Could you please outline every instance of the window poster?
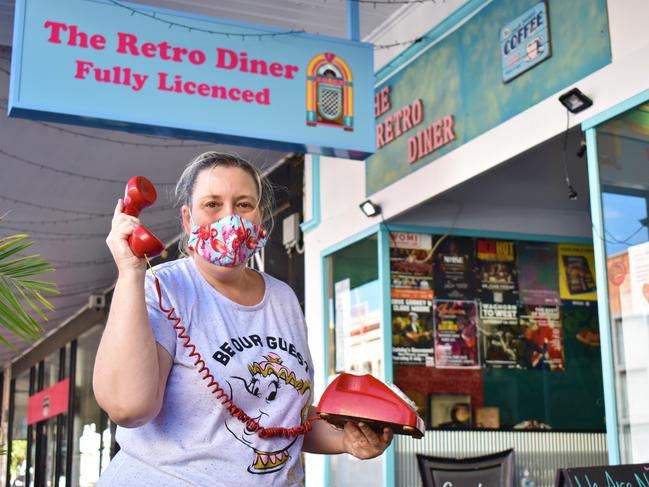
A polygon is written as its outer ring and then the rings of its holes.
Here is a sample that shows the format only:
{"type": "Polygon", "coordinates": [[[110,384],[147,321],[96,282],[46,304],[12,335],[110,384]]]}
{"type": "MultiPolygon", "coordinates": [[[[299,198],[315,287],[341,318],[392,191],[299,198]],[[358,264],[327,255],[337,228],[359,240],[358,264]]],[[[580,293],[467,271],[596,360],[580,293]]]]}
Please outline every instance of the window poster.
{"type": "Polygon", "coordinates": [[[629,270],[629,275],[631,294],[631,299],[633,307],[633,312],[638,315],[645,314],[649,314],[649,241],[638,245],[633,245],[628,248],[629,270]]]}
{"type": "Polygon", "coordinates": [[[558,256],[560,281],[560,291],[561,299],[567,301],[597,301],[595,277],[595,270],[593,248],[591,245],[570,244],[559,244],[558,249],[558,256]]]}
{"type": "Polygon", "coordinates": [[[563,330],[561,319],[560,307],[554,307],[526,305],[519,312],[519,322],[523,330],[519,355],[519,367],[527,369],[547,369],[555,371],[561,371],[565,369],[565,363],[563,337],[563,330]]]}
{"type": "Polygon", "coordinates": [[[487,239],[476,239],[477,264],[480,286],[480,296],[482,301],[497,303],[517,303],[518,294],[517,271],[515,257],[515,242],[510,241],[487,239]]]}
{"type": "Polygon", "coordinates": [[[334,284],[335,298],[335,348],[336,352],[335,359],[335,365],[336,371],[345,371],[345,342],[348,337],[349,328],[349,324],[351,320],[351,302],[350,279],[346,278],[334,284]]]}
{"type": "Polygon", "coordinates": [[[392,328],[393,364],[434,366],[432,300],[423,299],[397,298],[392,297],[392,328]]]}
{"type": "MultiPolygon", "coordinates": [[[[632,314],[634,309],[630,273],[630,268],[629,253],[625,251],[619,254],[611,256],[607,258],[607,268],[609,299],[609,305],[612,318],[620,318],[619,317],[632,314]]],[[[649,283],[646,288],[649,292],[649,283]]]]}
{"type": "Polygon", "coordinates": [[[473,239],[464,237],[439,237],[435,251],[434,268],[434,287],[435,297],[441,299],[455,299],[464,300],[477,298],[475,276],[475,252],[473,239]]]}
{"type": "Polygon", "coordinates": [[[518,319],[518,307],[514,304],[492,303],[480,303],[480,330],[482,342],[483,360],[486,367],[503,368],[518,368],[518,355],[520,340],[522,332],[518,319]]]}
{"type": "Polygon", "coordinates": [[[478,349],[477,332],[477,305],[475,301],[440,300],[435,300],[434,305],[435,339],[435,359],[437,368],[480,368],[478,349]]]}
{"type": "Polygon", "coordinates": [[[432,236],[428,234],[391,232],[390,237],[390,261],[392,298],[433,300],[432,236]]]}
{"type": "Polygon", "coordinates": [[[530,242],[521,241],[517,243],[516,253],[518,266],[518,282],[521,302],[525,304],[538,305],[548,305],[555,306],[560,304],[559,285],[559,275],[557,263],[557,245],[552,243],[530,242]]]}

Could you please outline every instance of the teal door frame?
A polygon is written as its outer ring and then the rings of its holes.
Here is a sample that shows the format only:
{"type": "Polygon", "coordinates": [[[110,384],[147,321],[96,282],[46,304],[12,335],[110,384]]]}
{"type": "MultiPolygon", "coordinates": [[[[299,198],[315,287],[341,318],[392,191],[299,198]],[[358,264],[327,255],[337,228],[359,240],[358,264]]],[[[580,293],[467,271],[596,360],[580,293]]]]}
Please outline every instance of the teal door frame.
{"type": "MultiPolygon", "coordinates": [[[[377,257],[378,276],[381,291],[380,302],[382,303],[380,328],[383,347],[382,373],[385,381],[392,383],[391,324],[390,293],[389,264],[389,233],[380,225],[373,225],[365,230],[355,234],[334,245],[327,248],[321,252],[322,300],[323,312],[322,335],[324,350],[323,373],[324,383],[329,384],[333,377],[329,375],[329,356],[330,350],[328,338],[328,328],[330,320],[329,299],[328,293],[329,289],[330,272],[327,259],[338,251],[373,235],[377,235],[377,257]]],[[[394,445],[391,445],[384,454],[382,459],[383,487],[395,487],[395,466],[394,445]]],[[[330,486],[331,464],[330,456],[326,456],[324,470],[324,486],[330,486]]]]}
{"type": "Polygon", "coordinates": [[[619,436],[615,369],[615,360],[613,350],[612,330],[609,311],[608,281],[606,259],[602,197],[602,190],[600,182],[596,132],[598,126],[639,105],[649,101],[649,90],[646,90],[584,121],[581,125],[586,137],[589,186],[594,251],[596,268],[596,279],[600,328],[600,337],[607,437],[608,459],[610,465],[618,465],[621,461],[619,436]]]}

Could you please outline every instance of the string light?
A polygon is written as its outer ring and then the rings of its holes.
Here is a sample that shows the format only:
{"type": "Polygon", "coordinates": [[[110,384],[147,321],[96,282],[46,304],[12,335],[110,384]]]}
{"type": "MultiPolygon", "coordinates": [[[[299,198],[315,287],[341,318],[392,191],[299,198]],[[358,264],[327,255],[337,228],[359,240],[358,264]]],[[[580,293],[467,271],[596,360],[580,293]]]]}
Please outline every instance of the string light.
{"type": "Polygon", "coordinates": [[[376,44],[375,43],[374,48],[378,50],[384,49],[387,49],[399,46],[414,44],[419,43],[426,39],[426,38],[427,37],[423,36],[411,40],[405,41],[396,42],[388,44],[376,44]]]}
{"type": "Polygon", "coordinates": [[[81,261],[70,261],[64,260],[48,259],[48,261],[53,267],[57,268],[78,267],[82,267],[96,265],[105,265],[110,263],[114,263],[114,259],[111,255],[110,257],[100,258],[102,259],[93,259],[81,261]]]}
{"type": "Polygon", "coordinates": [[[104,288],[108,286],[116,277],[107,277],[101,280],[95,280],[75,282],[67,285],[57,285],[57,290],[65,292],[69,292],[79,290],[85,287],[86,288],[89,286],[94,286],[98,288],[104,288]]]}
{"type": "Polygon", "coordinates": [[[146,12],[121,3],[116,0],[108,0],[112,5],[125,9],[129,11],[131,16],[137,14],[148,18],[157,21],[167,24],[169,28],[173,27],[177,27],[186,29],[190,32],[196,31],[213,35],[220,35],[228,37],[233,36],[239,37],[243,40],[249,37],[269,37],[288,36],[305,33],[305,30],[290,30],[278,32],[249,34],[220,31],[216,31],[195,26],[191,26],[177,22],[167,20],[157,16],[155,12],[151,13],[146,12]]]}
{"type": "Polygon", "coordinates": [[[89,294],[104,290],[106,286],[104,287],[90,288],[80,289],[76,291],[70,292],[64,292],[60,293],[53,295],[48,299],[59,299],[78,295],[85,294],[89,294]]]}
{"type": "Polygon", "coordinates": [[[20,204],[46,210],[60,212],[70,214],[82,215],[101,216],[109,216],[111,213],[104,213],[75,210],[64,209],[41,205],[34,203],[28,201],[20,200],[3,195],[0,194],[0,199],[14,203],[20,204]]]}
{"type": "MultiPolygon", "coordinates": [[[[101,233],[80,233],[58,232],[53,232],[41,231],[33,229],[27,229],[11,226],[1,225],[2,228],[14,231],[31,234],[37,239],[58,240],[67,240],[79,238],[85,238],[89,239],[94,238],[106,238],[108,231],[101,233]],[[42,234],[46,237],[41,237],[42,234]]],[[[149,229],[153,231],[165,231],[175,229],[180,230],[179,224],[169,225],[157,227],[155,226],[148,226],[149,229]]]]}
{"type": "MultiPolygon", "coordinates": [[[[38,163],[8,152],[0,148],[0,154],[17,161],[41,169],[50,171],[68,176],[80,178],[84,180],[98,181],[104,183],[110,183],[124,185],[125,183],[123,179],[111,179],[77,173],[70,171],[55,168],[38,163]]],[[[167,183],[155,182],[154,186],[175,186],[175,183],[167,183]]]]}
{"type": "MultiPolygon", "coordinates": [[[[54,124],[36,120],[30,120],[30,122],[61,132],[90,139],[130,146],[157,148],[191,148],[212,146],[212,143],[198,143],[186,144],[184,140],[180,140],[180,142],[175,144],[165,144],[125,141],[92,135],[53,125],[54,124]]],[[[0,108],[8,110],[8,100],[4,98],[0,98],[0,108]]],[[[171,140],[167,138],[161,138],[144,134],[139,134],[140,136],[157,140],[166,141],[171,140]]],[[[9,72],[1,68],[7,75],[9,72]]]]}
{"type": "Polygon", "coordinates": [[[5,219],[7,218],[0,219],[0,226],[6,223],[14,224],[31,225],[39,225],[55,224],[68,223],[82,221],[94,221],[103,219],[112,216],[107,214],[98,217],[90,216],[85,216],[74,218],[61,219],[49,220],[22,220],[5,219]]]}
{"type": "MultiPolygon", "coordinates": [[[[87,305],[87,301],[83,301],[80,303],[76,304],[72,304],[64,306],[56,306],[55,305],[54,310],[47,312],[50,313],[49,318],[49,320],[62,318],[63,317],[55,317],[51,315],[57,312],[74,308],[82,309],[80,308],[85,308],[87,305]]],[[[41,321],[48,321],[48,320],[44,320],[40,318],[41,321]]]]}
{"type": "MultiPolygon", "coordinates": [[[[161,144],[138,142],[125,141],[91,135],[56,126],[46,122],[36,122],[40,125],[57,130],[60,132],[82,137],[94,140],[98,140],[126,145],[139,147],[162,148],[186,148],[205,147],[215,145],[210,143],[198,143],[186,144],[182,141],[176,144],[161,144]]],[[[144,134],[140,136],[155,138],[144,134]]],[[[159,140],[168,140],[170,139],[163,138],[159,140]]]]}
{"type": "MultiPolygon", "coordinates": [[[[14,203],[20,204],[37,208],[52,211],[60,212],[70,214],[95,216],[101,217],[110,216],[114,213],[109,213],[91,212],[76,210],[65,209],[42,205],[23,200],[20,200],[0,194],[0,199],[14,203]]],[[[174,208],[174,205],[164,205],[147,209],[148,213],[164,211],[174,208]]]]}

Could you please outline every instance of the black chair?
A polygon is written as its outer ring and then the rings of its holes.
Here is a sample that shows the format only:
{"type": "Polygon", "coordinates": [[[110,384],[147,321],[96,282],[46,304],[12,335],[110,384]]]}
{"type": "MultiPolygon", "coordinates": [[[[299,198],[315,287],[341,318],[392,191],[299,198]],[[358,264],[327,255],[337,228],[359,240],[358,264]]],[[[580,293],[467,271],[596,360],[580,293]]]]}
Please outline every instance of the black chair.
{"type": "Polygon", "coordinates": [[[484,456],[460,459],[428,456],[417,453],[417,459],[420,473],[424,487],[476,487],[480,485],[484,487],[514,487],[514,477],[515,473],[514,462],[514,450],[510,449],[505,451],[484,456]]]}

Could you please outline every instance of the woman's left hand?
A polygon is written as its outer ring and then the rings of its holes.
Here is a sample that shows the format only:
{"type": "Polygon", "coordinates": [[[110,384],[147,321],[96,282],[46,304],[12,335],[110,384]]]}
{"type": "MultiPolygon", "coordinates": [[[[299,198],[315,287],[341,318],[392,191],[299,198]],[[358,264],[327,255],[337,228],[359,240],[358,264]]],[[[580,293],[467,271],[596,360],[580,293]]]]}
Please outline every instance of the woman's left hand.
{"type": "Polygon", "coordinates": [[[390,444],[392,440],[393,434],[392,430],[385,427],[382,434],[377,433],[366,424],[362,422],[357,423],[347,422],[344,427],[343,446],[346,452],[360,459],[370,459],[381,455],[390,444]]]}

